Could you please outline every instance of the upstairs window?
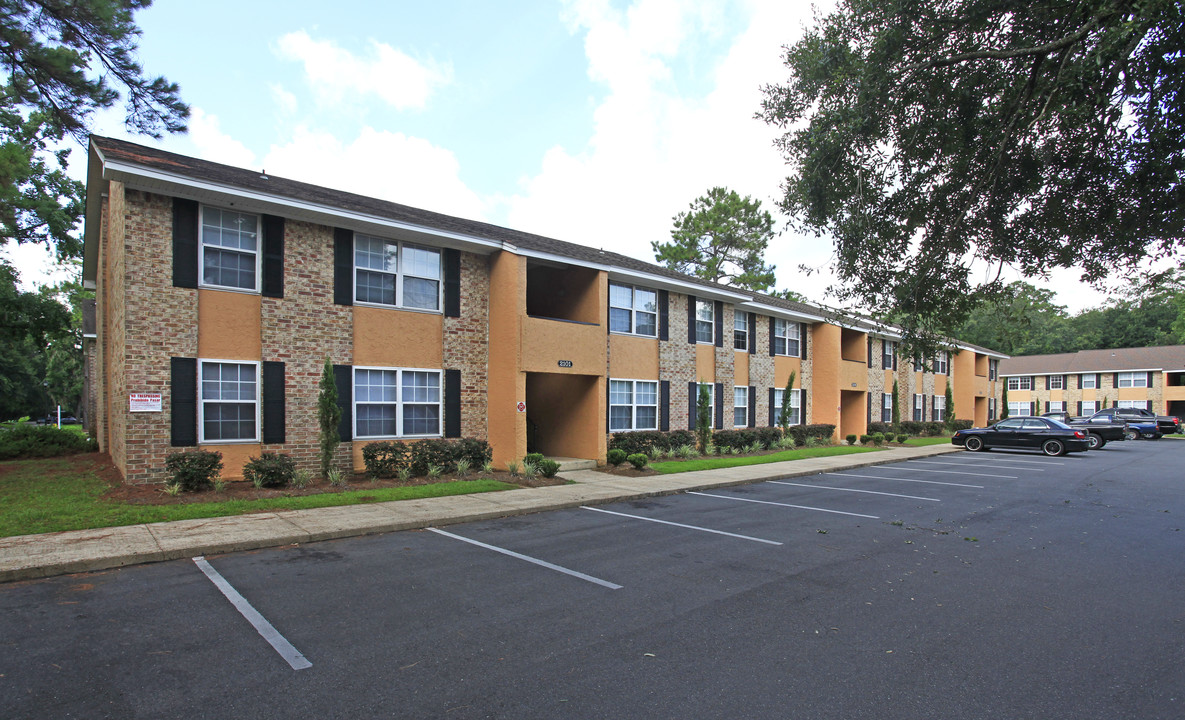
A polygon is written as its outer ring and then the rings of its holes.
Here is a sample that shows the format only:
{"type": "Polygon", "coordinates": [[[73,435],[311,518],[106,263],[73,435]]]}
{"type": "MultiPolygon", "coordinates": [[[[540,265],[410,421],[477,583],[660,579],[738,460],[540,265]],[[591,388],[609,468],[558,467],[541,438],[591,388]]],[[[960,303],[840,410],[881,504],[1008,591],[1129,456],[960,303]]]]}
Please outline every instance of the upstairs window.
{"type": "Polygon", "coordinates": [[[883,341],[882,365],[882,369],[893,369],[895,366],[895,358],[896,342],[887,339],[883,341]]]}
{"type": "Polygon", "coordinates": [[[795,357],[800,356],[800,324],[782,319],[774,319],[774,347],[775,355],[781,355],[795,357]]]}
{"type": "Polygon", "coordinates": [[[1096,389],[1098,385],[1097,374],[1084,374],[1080,376],[1080,389],[1096,389]]]}
{"type": "Polygon", "coordinates": [[[1120,372],[1118,375],[1118,388],[1138,388],[1147,387],[1147,372],[1120,372]]]}
{"type": "Polygon", "coordinates": [[[657,337],[657,291],[610,283],[610,332],[657,337]]]}
{"type": "Polygon", "coordinates": [[[1063,375],[1050,375],[1048,378],[1048,387],[1051,391],[1055,389],[1059,390],[1063,389],[1063,375]]]}
{"type": "Polygon", "coordinates": [[[988,363],[989,375],[989,381],[995,381],[998,377],[998,371],[999,361],[995,359],[989,359],[988,363]]]}
{"type": "Polygon", "coordinates": [[[933,370],[934,374],[949,374],[949,353],[945,351],[941,351],[935,356],[933,370]]]}
{"type": "Polygon", "coordinates": [[[259,259],[259,219],[257,215],[203,206],[201,212],[201,240],[202,284],[206,286],[253,291],[258,289],[257,283],[259,259]]]}
{"type": "Polygon", "coordinates": [[[714,344],[714,306],[712,301],[696,299],[695,312],[695,322],[696,342],[701,343],[714,344]]]}
{"type": "Polygon", "coordinates": [[[1032,376],[1021,376],[1019,377],[1009,377],[1007,380],[1007,390],[1032,390],[1032,376]]]}
{"type": "Polygon", "coordinates": [[[739,310],[734,310],[734,349],[738,350],[747,351],[749,347],[748,318],[747,313],[739,310]]]}
{"type": "Polygon", "coordinates": [[[441,276],[441,251],[355,233],[354,250],[355,274],[355,301],[359,303],[435,311],[440,310],[441,276]]]}

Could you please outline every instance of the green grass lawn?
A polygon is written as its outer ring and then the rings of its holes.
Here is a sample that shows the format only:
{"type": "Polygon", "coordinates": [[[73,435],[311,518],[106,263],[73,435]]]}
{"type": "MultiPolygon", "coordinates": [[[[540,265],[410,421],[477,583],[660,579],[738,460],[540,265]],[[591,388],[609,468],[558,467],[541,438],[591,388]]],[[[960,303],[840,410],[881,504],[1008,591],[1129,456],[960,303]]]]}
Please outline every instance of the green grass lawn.
{"type": "Polygon", "coordinates": [[[723,456],[715,456],[686,460],[666,461],[653,463],[649,466],[663,474],[715,469],[798,460],[808,458],[834,456],[878,451],[883,448],[845,445],[788,450],[772,454],[745,457],[723,456]]]}
{"type": "Polygon", "coordinates": [[[76,456],[44,459],[0,462],[0,537],[198,518],[220,517],[263,511],[290,510],[486,492],[511,489],[516,486],[489,479],[461,481],[404,487],[362,489],[336,493],[255,500],[242,500],[164,505],[132,505],[102,500],[101,496],[108,487],[90,464],[79,462],[76,456]]]}
{"type": "Polygon", "coordinates": [[[950,435],[927,437],[912,437],[908,439],[905,444],[911,446],[925,446],[945,444],[950,444],[950,435]]]}

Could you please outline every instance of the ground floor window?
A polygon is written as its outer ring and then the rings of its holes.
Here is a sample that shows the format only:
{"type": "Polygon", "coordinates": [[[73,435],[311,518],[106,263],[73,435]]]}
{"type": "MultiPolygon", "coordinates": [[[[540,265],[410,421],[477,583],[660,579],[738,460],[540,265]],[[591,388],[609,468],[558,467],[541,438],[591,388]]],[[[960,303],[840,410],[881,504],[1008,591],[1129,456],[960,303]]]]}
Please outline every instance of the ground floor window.
{"type": "Polygon", "coordinates": [[[1132,400],[1118,400],[1118,408],[1124,408],[1151,410],[1150,401],[1132,400]]]}
{"type": "Polygon", "coordinates": [[[748,409],[749,390],[747,386],[734,386],[734,426],[739,428],[748,426],[748,409]]]}
{"type": "Polygon", "coordinates": [[[354,368],[354,436],[361,438],[394,437],[427,437],[441,435],[442,409],[441,371],[393,368],[354,368]]]}
{"type": "Polygon", "coordinates": [[[893,397],[891,393],[882,393],[882,414],[881,421],[887,423],[892,423],[893,397]]]}
{"type": "Polygon", "coordinates": [[[1048,407],[1047,412],[1065,412],[1065,401],[1048,401],[1048,407]]]}
{"type": "Polygon", "coordinates": [[[925,400],[925,394],[915,394],[913,402],[913,420],[916,422],[920,422],[924,421],[925,400]]]}
{"type": "Polygon", "coordinates": [[[933,405],[932,420],[935,422],[945,422],[945,408],[946,400],[945,396],[933,396],[933,405]]]}
{"type": "Polygon", "coordinates": [[[1094,414],[1097,410],[1097,401],[1081,401],[1081,414],[1085,416],[1094,414]]]}
{"type": "Polygon", "coordinates": [[[200,387],[199,408],[200,442],[258,441],[258,363],[250,362],[246,363],[202,360],[199,364],[200,387]]]}
{"type": "Polygon", "coordinates": [[[996,400],[993,398],[988,398],[988,421],[990,422],[996,420],[997,413],[996,400]]]}
{"type": "Polygon", "coordinates": [[[1030,403],[1021,401],[1010,401],[1008,404],[1009,415],[1013,417],[1023,416],[1027,416],[1031,414],[1031,408],[1030,403]]]}
{"type": "MultiPolygon", "coordinates": [[[[791,389],[790,399],[788,425],[796,425],[801,424],[801,389],[791,389]]],[[[779,419],[785,395],[785,389],[775,389],[774,394],[774,415],[775,419],[779,419]]]]}
{"type": "Polygon", "coordinates": [[[615,432],[637,430],[656,430],[658,414],[657,409],[658,383],[654,381],[626,380],[610,379],[610,431],[615,432]]]}

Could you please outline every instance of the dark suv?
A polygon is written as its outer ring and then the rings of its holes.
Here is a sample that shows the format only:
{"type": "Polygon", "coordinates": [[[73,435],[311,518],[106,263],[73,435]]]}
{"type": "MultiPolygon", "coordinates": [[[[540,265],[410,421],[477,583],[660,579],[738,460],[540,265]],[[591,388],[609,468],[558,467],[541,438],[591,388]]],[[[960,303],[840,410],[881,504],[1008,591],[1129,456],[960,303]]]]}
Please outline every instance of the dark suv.
{"type": "Polygon", "coordinates": [[[1111,408],[1115,415],[1126,418],[1135,418],[1141,421],[1155,421],[1159,432],[1163,434],[1172,434],[1181,432],[1180,425],[1180,418],[1173,416],[1159,416],[1147,410],[1139,408],[1111,408]]]}

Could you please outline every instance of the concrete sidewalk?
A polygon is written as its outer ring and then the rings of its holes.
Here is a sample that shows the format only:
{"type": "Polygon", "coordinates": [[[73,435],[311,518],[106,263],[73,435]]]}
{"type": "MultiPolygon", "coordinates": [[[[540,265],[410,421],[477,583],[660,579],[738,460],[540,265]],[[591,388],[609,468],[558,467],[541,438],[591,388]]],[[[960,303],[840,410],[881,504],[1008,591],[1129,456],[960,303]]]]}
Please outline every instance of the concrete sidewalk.
{"type": "Polygon", "coordinates": [[[897,462],[962,450],[947,444],[720,469],[632,478],[583,469],[561,474],[575,484],[468,495],[302,510],[274,512],[0,538],[0,582],[45,577],[151,562],[475,521],[536,512],[630,500],[897,462]]]}

